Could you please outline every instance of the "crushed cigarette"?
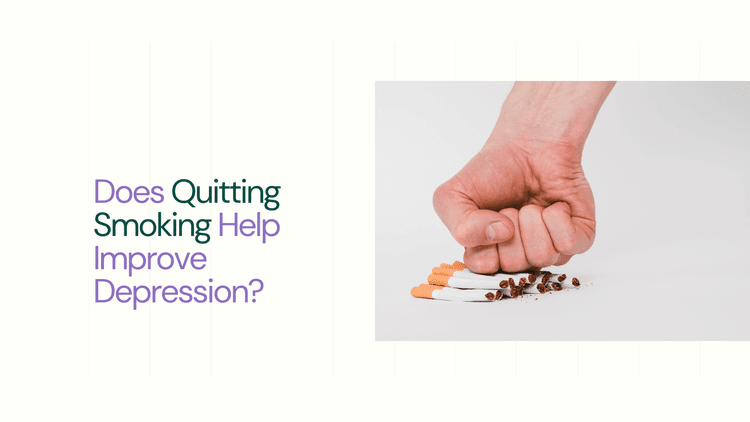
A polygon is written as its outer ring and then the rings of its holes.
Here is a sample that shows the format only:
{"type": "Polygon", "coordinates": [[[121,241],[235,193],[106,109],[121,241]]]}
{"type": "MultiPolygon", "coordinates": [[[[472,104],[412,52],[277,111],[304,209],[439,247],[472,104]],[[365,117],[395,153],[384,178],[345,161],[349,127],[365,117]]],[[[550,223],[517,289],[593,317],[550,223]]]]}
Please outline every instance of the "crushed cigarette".
{"type": "Polygon", "coordinates": [[[540,294],[577,289],[581,284],[579,280],[573,276],[569,281],[566,274],[556,274],[549,271],[533,270],[522,273],[503,273],[499,272],[492,275],[484,275],[471,272],[462,262],[456,261],[452,264],[443,263],[433,269],[428,278],[428,284],[423,284],[410,290],[413,297],[453,301],[480,301],[485,302],[499,300],[505,298],[517,298],[525,294],[540,294]],[[520,277],[517,285],[513,276],[520,277]]]}
{"type": "Polygon", "coordinates": [[[494,278],[490,277],[486,280],[446,276],[433,274],[428,277],[428,283],[432,285],[442,286],[455,288],[474,289],[496,289],[503,286],[494,278]]]}
{"type": "Polygon", "coordinates": [[[466,290],[440,286],[425,284],[421,284],[420,286],[412,288],[411,295],[417,298],[435,299],[439,300],[468,302],[466,301],[494,301],[496,298],[496,291],[477,289],[466,290]]]}

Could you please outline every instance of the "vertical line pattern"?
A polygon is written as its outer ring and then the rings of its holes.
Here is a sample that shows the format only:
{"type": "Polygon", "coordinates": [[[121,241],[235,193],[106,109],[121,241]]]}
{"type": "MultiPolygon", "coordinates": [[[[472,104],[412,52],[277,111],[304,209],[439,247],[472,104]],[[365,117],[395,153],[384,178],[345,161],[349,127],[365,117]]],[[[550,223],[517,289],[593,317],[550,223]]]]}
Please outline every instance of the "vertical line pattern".
{"type": "MultiPolygon", "coordinates": [[[[270,118],[271,122],[270,126],[271,154],[271,182],[273,185],[274,175],[274,167],[273,163],[274,151],[274,132],[273,128],[274,108],[274,92],[273,88],[274,84],[274,80],[273,76],[274,70],[274,52],[273,43],[271,43],[270,66],[271,74],[270,78],[271,94],[271,107],[270,118]]],[[[271,264],[270,268],[271,282],[271,312],[270,321],[271,325],[270,358],[271,378],[273,378],[274,370],[274,328],[273,324],[274,306],[274,292],[275,290],[273,286],[274,277],[274,273],[273,269],[274,265],[273,255],[274,247],[274,242],[271,242],[271,264]]]]}
{"type": "Polygon", "coordinates": [[[335,377],[335,43],[332,43],[332,99],[331,103],[332,119],[332,132],[331,136],[332,146],[332,168],[331,172],[332,180],[332,210],[331,214],[332,232],[332,243],[331,247],[332,257],[332,281],[331,279],[332,287],[332,377],[335,377]]]}
{"type": "MultiPolygon", "coordinates": [[[[454,82],[458,81],[457,80],[457,44],[458,43],[454,42],[454,82]]],[[[454,348],[454,378],[458,377],[457,376],[457,342],[455,341],[453,342],[454,348]]]]}
{"type": "MultiPolygon", "coordinates": [[[[394,41],[393,52],[393,78],[395,82],[396,80],[396,44],[394,41]]],[[[393,373],[394,379],[396,376],[396,343],[394,340],[393,345],[393,373]]]]}
{"type": "MultiPolygon", "coordinates": [[[[88,196],[87,201],[88,215],[91,214],[90,200],[91,194],[90,185],[91,175],[90,168],[91,158],[90,146],[91,142],[90,131],[90,113],[91,109],[90,102],[90,42],[87,46],[87,167],[88,167],[86,184],[88,196]]],[[[88,282],[92,279],[90,275],[91,271],[90,265],[88,265],[88,278],[85,286],[87,309],[87,376],[91,377],[91,329],[90,325],[91,317],[89,290],[88,282]]],[[[87,250],[87,255],[90,250],[90,234],[89,232],[87,250]]],[[[95,255],[95,260],[99,259],[95,255]]]]}
{"type": "Polygon", "coordinates": [[[393,344],[393,377],[396,378],[396,341],[394,341],[393,344]]]}
{"type": "MultiPolygon", "coordinates": [[[[212,79],[213,75],[212,52],[212,43],[210,43],[209,48],[209,165],[210,179],[213,180],[212,161],[213,156],[212,151],[212,139],[213,131],[212,122],[213,100],[212,79]]],[[[210,362],[209,371],[209,376],[212,377],[213,373],[213,322],[212,301],[209,305],[210,315],[210,337],[209,358],[210,362]]],[[[210,270],[211,279],[213,274],[213,267],[215,263],[213,252],[213,243],[210,246],[210,252],[212,263],[210,270]]],[[[211,202],[210,207],[211,216],[213,216],[213,205],[211,202]]]]}
{"type": "MultiPolygon", "coordinates": [[[[152,140],[151,121],[152,117],[151,98],[151,80],[152,76],[151,63],[151,44],[149,41],[149,53],[148,82],[149,86],[148,107],[149,112],[148,125],[149,155],[149,186],[152,186],[151,181],[151,159],[152,149],[151,144],[152,140]]],[[[152,374],[152,303],[149,303],[149,378],[152,374]]],[[[149,271],[149,289],[152,289],[152,284],[151,271],[149,271]]],[[[153,252],[152,251],[151,237],[149,237],[149,253],[153,252]]],[[[151,218],[151,207],[152,201],[149,201],[149,218],[151,218]]]]}

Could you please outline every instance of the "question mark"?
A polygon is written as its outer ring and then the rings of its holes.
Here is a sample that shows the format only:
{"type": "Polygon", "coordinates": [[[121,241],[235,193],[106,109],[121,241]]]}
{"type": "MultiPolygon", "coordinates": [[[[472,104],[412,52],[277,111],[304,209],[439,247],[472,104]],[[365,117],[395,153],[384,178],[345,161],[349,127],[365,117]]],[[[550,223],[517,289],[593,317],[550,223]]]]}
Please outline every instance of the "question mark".
{"type": "Polygon", "coordinates": [[[256,299],[254,298],[256,294],[257,293],[263,290],[264,286],[263,281],[259,279],[254,279],[249,282],[249,284],[252,288],[253,283],[258,282],[260,283],[260,288],[256,290],[253,290],[253,297],[252,302],[255,303],[256,301],[256,299]]]}

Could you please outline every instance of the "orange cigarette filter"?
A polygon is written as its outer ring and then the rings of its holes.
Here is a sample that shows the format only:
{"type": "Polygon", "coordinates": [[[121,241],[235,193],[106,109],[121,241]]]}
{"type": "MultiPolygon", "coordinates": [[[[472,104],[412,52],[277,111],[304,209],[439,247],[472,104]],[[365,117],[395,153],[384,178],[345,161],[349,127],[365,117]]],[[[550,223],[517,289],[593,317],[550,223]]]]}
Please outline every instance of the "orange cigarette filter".
{"type": "Polygon", "coordinates": [[[430,285],[443,286],[448,286],[449,282],[450,276],[438,275],[433,274],[433,275],[428,276],[428,282],[430,285]]]}
{"type": "Polygon", "coordinates": [[[443,289],[443,286],[425,284],[421,284],[420,286],[415,287],[411,289],[411,296],[418,298],[422,298],[433,299],[432,293],[434,290],[438,290],[443,289]]]}
{"type": "Polygon", "coordinates": [[[463,270],[459,270],[452,268],[446,268],[441,265],[441,267],[437,267],[433,268],[432,273],[433,275],[446,276],[450,277],[451,276],[455,273],[457,272],[461,272],[463,270]]]}
{"type": "Polygon", "coordinates": [[[466,268],[466,267],[463,263],[459,261],[455,261],[453,264],[453,267],[458,270],[460,271],[466,268]]]}
{"type": "Polygon", "coordinates": [[[461,289],[439,286],[423,284],[412,289],[411,292],[412,296],[419,298],[466,302],[479,301],[485,302],[499,299],[497,290],[475,289],[461,289]]]}

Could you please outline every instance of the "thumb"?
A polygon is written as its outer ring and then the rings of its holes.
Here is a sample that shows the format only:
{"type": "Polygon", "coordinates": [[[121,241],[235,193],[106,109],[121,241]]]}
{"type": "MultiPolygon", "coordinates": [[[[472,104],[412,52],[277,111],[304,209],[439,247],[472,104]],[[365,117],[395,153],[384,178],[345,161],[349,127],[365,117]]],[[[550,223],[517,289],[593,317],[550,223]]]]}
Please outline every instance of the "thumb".
{"type": "Polygon", "coordinates": [[[468,247],[491,245],[504,242],[514,237],[515,227],[512,221],[506,216],[498,212],[479,208],[469,197],[452,187],[450,181],[438,187],[433,196],[433,205],[436,212],[457,242],[463,246],[468,247]]]}

